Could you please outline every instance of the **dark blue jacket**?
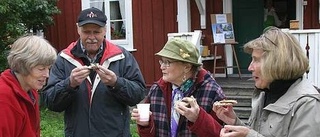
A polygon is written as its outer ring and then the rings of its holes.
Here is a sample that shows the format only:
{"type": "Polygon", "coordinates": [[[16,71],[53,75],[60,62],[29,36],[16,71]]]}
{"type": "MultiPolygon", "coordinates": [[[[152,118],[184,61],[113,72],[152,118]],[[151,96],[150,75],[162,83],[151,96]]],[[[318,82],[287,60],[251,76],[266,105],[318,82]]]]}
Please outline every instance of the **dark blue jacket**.
{"type": "Polygon", "coordinates": [[[73,69],[78,66],[86,65],[90,65],[89,61],[82,50],[79,41],[72,43],[60,53],[55,63],[52,67],[50,72],[50,76],[48,80],[48,85],[44,88],[45,98],[45,102],[48,108],[53,111],[60,112],[64,111],[65,131],[65,137],[130,137],[130,117],[129,106],[133,106],[140,102],[144,97],[146,90],[145,83],[137,62],[130,52],[126,51],[124,48],[114,45],[107,41],[103,44],[103,48],[102,53],[98,55],[99,60],[97,62],[101,65],[113,71],[117,76],[116,86],[112,88],[105,85],[101,82],[98,75],[96,75],[94,71],[80,86],[71,89],[69,77],[73,69]]]}

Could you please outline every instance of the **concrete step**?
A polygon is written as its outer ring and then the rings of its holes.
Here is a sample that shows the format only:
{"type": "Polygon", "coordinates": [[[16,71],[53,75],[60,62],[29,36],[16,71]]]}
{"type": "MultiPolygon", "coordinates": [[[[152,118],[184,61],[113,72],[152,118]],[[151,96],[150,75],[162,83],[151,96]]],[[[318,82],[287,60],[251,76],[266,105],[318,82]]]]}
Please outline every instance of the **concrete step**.
{"type": "Polygon", "coordinates": [[[243,79],[235,78],[216,78],[217,83],[219,84],[226,95],[227,96],[252,96],[252,95],[254,88],[254,81],[251,80],[247,78],[241,78],[243,79]]]}
{"type": "Polygon", "coordinates": [[[233,77],[228,77],[230,78],[216,78],[217,83],[220,85],[224,92],[227,98],[228,99],[232,99],[237,100],[238,104],[237,104],[233,107],[235,112],[240,119],[246,121],[247,121],[251,113],[251,99],[254,89],[254,81],[250,80],[250,78],[245,78],[245,77],[241,79],[233,77]]]}
{"type": "Polygon", "coordinates": [[[237,115],[240,119],[248,119],[251,113],[251,107],[238,107],[236,106],[232,108],[234,109],[234,110],[237,115]]]}
{"type": "Polygon", "coordinates": [[[233,96],[227,96],[227,99],[237,100],[238,103],[234,106],[241,107],[251,107],[251,96],[235,96],[231,95],[233,96]]]}
{"type": "Polygon", "coordinates": [[[220,88],[222,88],[224,93],[225,93],[226,96],[249,96],[251,97],[253,93],[254,88],[249,88],[233,87],[227,87],[223,86],[220,88]]]}

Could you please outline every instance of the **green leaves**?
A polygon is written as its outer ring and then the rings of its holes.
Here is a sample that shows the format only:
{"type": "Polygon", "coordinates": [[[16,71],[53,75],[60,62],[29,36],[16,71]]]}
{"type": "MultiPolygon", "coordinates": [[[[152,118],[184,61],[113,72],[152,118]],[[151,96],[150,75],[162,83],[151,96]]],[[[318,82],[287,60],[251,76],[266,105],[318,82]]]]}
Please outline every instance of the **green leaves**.
{"type": "Polygon", "coordinates": [[[25,24],[27,29],[30,30],[30,29],[35,30],[40,30],[45,29],[47,25],[51,25],[54,23],[53,20],[52,16],[60,13],[60,11],[56,6],[57,0],[26,0],[28,1],[23,1],[25,2],[25,6],[22,10],[22,16],[25,18],[22,18],[22,22],[25,24]]]}
{"type": "Polygon", "coordinates": [[[54,23],[53,19],[53,15],[61,13],[60,11],[56,5],[57,5],[58,0],[0,0],[0,58],[0,73],[6,68],[6,55],[4,54],[8,49],[8,45],[12,44],[17,38],[28,33],[32,29],[34,33],[38,30],[42,30],[46,28],[46,26],[51,25],[54,23]]]}

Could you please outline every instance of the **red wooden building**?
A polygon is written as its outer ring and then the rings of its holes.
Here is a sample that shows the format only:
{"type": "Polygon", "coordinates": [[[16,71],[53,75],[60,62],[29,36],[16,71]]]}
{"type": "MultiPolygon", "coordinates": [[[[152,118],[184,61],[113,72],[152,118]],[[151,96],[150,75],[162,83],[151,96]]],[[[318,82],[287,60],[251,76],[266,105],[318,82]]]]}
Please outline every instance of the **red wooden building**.
{"type": "MultiPolygon", "coordinates": [[[[259,36],[263,29],[263,0],[173,0],[99,0],[101,6],[102,4],[102,9],[107,11],[109,19],[115,22],[108,22],[112,24],[119,20],[113,19],[113,12],[108,12],[116,2],[120,3],[125,1],[126,19],[123,23],[132,22],[129,25],[131,29],[126,32],[127,36],[131,38],[128,43],[132,45],[130,49],[139,63],[147,85],[149,86],[162,76],[157,59],[160,59],[153,55],[160,50],[167,41],[167,33],[180,32],[180,23],[187,23],[189,31],[201,30],[203,37],[202,45],[209,45],[209,49],[213,51],[211,44],[213,42],[211,26],[210,14],[215,14],[232,13],[233,17],[234,34],[238,43],[236,50],[242,73],[248,73],[246,69],[248,65],[250,58],[241,51],[241,46],[248,41],[259,36]],[[177,20],[184,10],[188,12],[188,21],[177,20]]],[[[61,10],[61,14],[55,16],[55,25],[49,27],[45,33],[45,36],[56,48],[59,51],[66,47],[69,43],[78,39],[76,25],[77,15],[83,8],[88,7],[89,2],[91,7],[94,0],[59,0],[58,6],[61,10]]],[[[294,1],[290,0],[274,0],[275,5],[279,10],[279,16],[286,17],[287,23],[282,26],[284,28],[289,27],[288,20],[298,20],[300,23],[299,29],[320,28],[319,21],[319,0],[298,0],[294,1]]],[[[204,61],[204,67],[212,72],[212,61],[204,61]]],[[[219,48],[217,53],[223,55],[225,49],[219,48]]],[[[221,60],[217,60],[220,65],[225,59],[224,55],[221,60]]],[[[120,8],[119,12],[124,11],[120,8]]],[[[110,34],[108,37],[112,37],[110,34]]],[[[222,72],[223,70],[217,71],[222,72]]]]}

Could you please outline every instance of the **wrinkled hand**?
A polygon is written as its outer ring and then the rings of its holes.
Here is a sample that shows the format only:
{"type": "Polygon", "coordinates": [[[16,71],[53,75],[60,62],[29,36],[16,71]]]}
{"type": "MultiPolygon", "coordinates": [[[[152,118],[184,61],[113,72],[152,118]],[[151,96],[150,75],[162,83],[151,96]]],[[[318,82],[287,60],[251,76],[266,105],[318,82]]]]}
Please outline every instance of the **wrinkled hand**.
{"type": "Polygon", "coordinates": [[[236,118],[237,118],[232,106],[222,106],[213,104],[213,108],[212,109],[216,114],[217,117],[225,123],[229,125],[233,125],[235,124],[236,118]]]}
{"type": "MultiPolygon", "coordinates": [[[[134,108],[132,111],[131,115],[131,119],[136,121],[137,124],[141,126],[148,126],[149,125],[149,121],[140,121],[140,116],[138,112],[138,109],[134,108]]],[[[149,115],[153,114],[151,113],[153,112],[149,112],[149,115]]]]}
{"type": "Polygon", "coordinates": [[[248,134],[250,130],[249,128],[242,126],[237,126],[225,125],[224,128],[221,129],[220,133],[220,137],[246,137],[248,134]]]}
{"type": "Polygon", "coordinates": [[[70,86],[74,88],[75,87],[79,86],[89,75],[90,74],[90,70],[86,67],[88,66],[82,66],[80,67],[75,68],[71,71],[70,78],[70,86]]]}
{"type": "Polygon", "coordinates": [[[195,122],[197,120],[199,113],[200,109],[198,103],[197,105],[196,99],[192,96],[190,97],[185,97],[180,101],[174,102],[178,104],[174,105],[175,106],[175,110],[179,113],[184,116],[191,122],[195,122]]]}
{"type": "Polygon", "coordinates": [[[100,77],[100,78],[102,82],[103,83],[108,86],[114,87],[116,83],[117,79],[117,78],[116,74],[112,71],[100,65],[97,65],[98,68],[96,69],[95,70],[100,77]]]}

